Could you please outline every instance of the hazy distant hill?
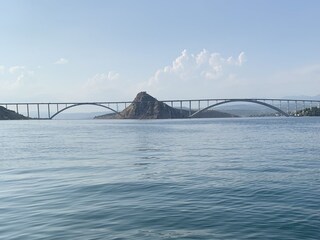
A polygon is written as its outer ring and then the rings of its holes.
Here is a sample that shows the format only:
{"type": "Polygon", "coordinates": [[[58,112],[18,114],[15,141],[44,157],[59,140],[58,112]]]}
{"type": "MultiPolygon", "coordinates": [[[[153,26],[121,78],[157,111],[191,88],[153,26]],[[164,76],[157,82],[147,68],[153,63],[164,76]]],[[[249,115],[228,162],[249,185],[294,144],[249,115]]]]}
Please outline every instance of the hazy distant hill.
{"type": "Polygon", "coordinates": [[[312,96],[300,95],[298,96],[287,96],[283,98],[288,99],[294,99],[309,100],[320,100],[320,95],[312,96]]]}
{"type": "Polygon", "coordinates": [[[0,120],[17,120],[28,119],[28,118],[11,110],[9,110],[1,106],[0,107],[0,120]]]}

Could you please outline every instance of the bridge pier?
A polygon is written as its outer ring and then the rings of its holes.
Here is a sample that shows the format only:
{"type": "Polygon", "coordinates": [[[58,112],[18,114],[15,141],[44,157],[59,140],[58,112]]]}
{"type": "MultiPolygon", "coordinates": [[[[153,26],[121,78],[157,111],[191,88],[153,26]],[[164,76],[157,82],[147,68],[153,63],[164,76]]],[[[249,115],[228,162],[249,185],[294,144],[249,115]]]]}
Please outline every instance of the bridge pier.
{"type": "Polygon", "coordinates": [[[281,100],[278,102],[280,102],[279,104],[279,108],[281,111],[282,104],[281,100]]]}
{"type": "Polygon", "coordinates": [[[48,117],[50,120],[50,102],[48,105],[48,117]]]}
{"type": "Polygon", "coordinates": [[[29,118],[30,117],[29,110],[29,104],[25,105],[27,106],[27,117],[29,118]]]}
{"type": "Polygon", "coordinates": [[[38,103],[37,105],[37,109],[38,119],[40,119],[40,108],[38,103]]]}

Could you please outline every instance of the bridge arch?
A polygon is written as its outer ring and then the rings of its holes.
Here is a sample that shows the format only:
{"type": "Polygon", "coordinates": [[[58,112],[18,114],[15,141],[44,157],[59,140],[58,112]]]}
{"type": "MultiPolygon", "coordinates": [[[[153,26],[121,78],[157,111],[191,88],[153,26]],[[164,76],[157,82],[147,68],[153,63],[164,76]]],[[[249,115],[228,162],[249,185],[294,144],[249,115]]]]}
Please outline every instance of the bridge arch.
{"type": "Polygon", "coordinates": [[[214,107],[218,106],[219,105],[226,104],[232,102],[246,102],[258,104],[265,106],[272,109],[276,111],[282,115],[289,117],[289,116],[290,115],[283,111],[279,108],[267,103],[252,99],[229,99],[231,100],[227,100],[213,104],[194,113],[189,116],[191,118],[195,117],[196,116],[202,112],[214,107]]]}
{"type": "Polygon", "coordinates": [[[57,112],[50,117],[49,119],[52,119],[59,114],[68,109],[79,106],[86,105],[92,105],[101,107],[106,108],[119,115],[122,116],[119,112],[107,106],[97,103],[75,103],[77,104],[73,104],[62,109],[57,112]]]}

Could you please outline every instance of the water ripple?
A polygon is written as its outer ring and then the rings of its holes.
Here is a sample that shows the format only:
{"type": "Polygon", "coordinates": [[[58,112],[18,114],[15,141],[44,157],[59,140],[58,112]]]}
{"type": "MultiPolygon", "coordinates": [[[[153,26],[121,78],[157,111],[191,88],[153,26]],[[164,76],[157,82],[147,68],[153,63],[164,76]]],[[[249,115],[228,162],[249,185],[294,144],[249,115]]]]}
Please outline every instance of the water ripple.
{"type": "Polygon", "coordinates": [[[149,121],[58,121],[26,122],[16,121],[3,123],[0,138],[9,140],[1,142],[0,169],[0,239],[184,239],[320,239],[320,213],[319,209],[320,187],[320,152],[314,131],[320,127],[320,119],[256,119],[149,121]]]}

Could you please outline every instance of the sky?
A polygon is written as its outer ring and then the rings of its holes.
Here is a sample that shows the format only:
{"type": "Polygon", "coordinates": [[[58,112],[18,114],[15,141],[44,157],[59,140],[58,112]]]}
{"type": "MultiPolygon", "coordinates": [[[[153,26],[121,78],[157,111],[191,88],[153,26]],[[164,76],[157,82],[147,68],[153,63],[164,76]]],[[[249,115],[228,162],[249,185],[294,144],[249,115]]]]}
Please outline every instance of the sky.
{"type": "Polygon", "coordinates": [[[128,101],[133,99],[138,92],[146,91],[160,100],[175,99],[222,98],[274,98],[292,96],[316,96],[320,94],[320,1],[316,0],[172,0],[45,0],[0,0],[0,102],[106,101],[128,101]]]}

